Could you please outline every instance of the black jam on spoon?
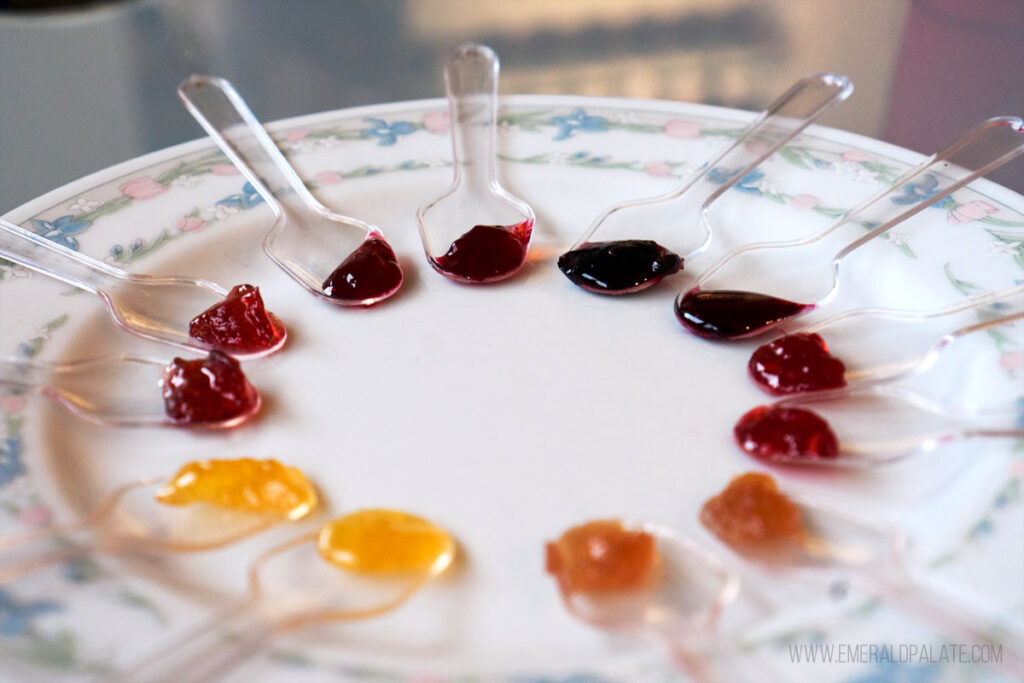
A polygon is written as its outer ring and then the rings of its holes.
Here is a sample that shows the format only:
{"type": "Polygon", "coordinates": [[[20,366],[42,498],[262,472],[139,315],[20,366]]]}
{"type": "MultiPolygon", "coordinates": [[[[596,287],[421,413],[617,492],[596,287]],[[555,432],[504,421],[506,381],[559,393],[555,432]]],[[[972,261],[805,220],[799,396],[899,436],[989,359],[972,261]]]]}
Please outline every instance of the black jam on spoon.
{"type": "Polygon", "coordinates": [[[700,337],[715,340],[739,339],[756,335],[790,318],[814,308],[814,304],[804,304],[754,292],[733,290],[701,291],[697,289],[688,292],[674,304],[677,319],[687,330],[700,337]]]}
{"type": "Polygon", "coordinates": [[[512,226],[490,225],[476,225],[460,237],[454,240],[445,254],[431,261],[437,270],[455,280],[476,283],[493,282],[509,276],[517,271],[525,261],[533,224],[532,219],[512,226]]]}
{"type": "Polygon", "coordinates": [[[391,247],[379,233],[370,233],[364,241],[357,249],[347,256],[323,283],[322,288],[325,294],[333,299],[344,301],[367,302],[372,303],[388,296],[401,286],[403,279],[403,272],[391,247]]]}
{"type": "Polygon", "coordinates": [[[656,284],[664,278],[677,272],[683,267],[683,259],[653,240],[616,240],[584,244],[561,255],[557,262],[558,267],[571,282],[588,291],[605,294],[625,294],[640,291],[656,284]]]}

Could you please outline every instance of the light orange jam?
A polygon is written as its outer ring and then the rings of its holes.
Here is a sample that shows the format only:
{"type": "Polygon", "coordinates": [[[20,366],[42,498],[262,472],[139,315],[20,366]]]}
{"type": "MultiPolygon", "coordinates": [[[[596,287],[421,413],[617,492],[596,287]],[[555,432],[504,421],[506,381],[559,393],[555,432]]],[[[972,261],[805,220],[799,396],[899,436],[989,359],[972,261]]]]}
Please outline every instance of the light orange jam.
{"type": "Polygon", "coordinates": [[[156,498],[159,502],[171,505],[185,505],[204,503],[217,507],[245,512],[267,514],[293,520],[304,517],[318,504],[316,489],[299,469],[287,466],[273,459],[263,460],[241,458],[230,460],[210,460],[190,462],[183,466],[171,480],[157,492],[156,498]]]}
{"type": "Polygon", "coordinates": [[[440,572],[449,565],[455,553],[455,541],[445,530],[422,518],[405,512],[385,509],[368,509],[352,513],[329,522],[322,527],[317,538],[317,549],[324,559],[347,570],[366,573],[440,572]]]}
{"type": "Polygon", "coordinates": [[[700,513],[700,522],[721,540],[741,552],[756,552],[781,549],[781,545],[803,544],[808,536],[799,507],[781,492],[773,478],[766,474],[750,472],[734,478],[723,492],[705,502],[700,513]]]}
{"type": "Polygon", "coordinates": [[[546,570],[557,579],[564,592],[605,592],[637,589],[648,583],[658,558],[655,536],[645,531],[628,529],[618,520],[597,520],[569,529],[556,541],[548,543],[546,547],[546,570]]]}

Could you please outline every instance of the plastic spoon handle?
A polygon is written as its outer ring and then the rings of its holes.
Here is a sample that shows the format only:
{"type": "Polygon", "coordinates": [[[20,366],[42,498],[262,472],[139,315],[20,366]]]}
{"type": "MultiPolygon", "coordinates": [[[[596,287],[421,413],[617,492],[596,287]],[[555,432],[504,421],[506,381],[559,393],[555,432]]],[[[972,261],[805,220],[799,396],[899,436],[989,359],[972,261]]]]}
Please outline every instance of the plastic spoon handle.
{"type": "Polygon", "coordinates": [[[489,48],[482,45],[465,45],[456,50],[447,63],[444,74],[452,118],[452,131],[454,166],[454,184],[464,181],[469,191],[486,192],[498,187],[496,168],[496,154],[497,87],[499,70],[498,56],[489,48]]]}

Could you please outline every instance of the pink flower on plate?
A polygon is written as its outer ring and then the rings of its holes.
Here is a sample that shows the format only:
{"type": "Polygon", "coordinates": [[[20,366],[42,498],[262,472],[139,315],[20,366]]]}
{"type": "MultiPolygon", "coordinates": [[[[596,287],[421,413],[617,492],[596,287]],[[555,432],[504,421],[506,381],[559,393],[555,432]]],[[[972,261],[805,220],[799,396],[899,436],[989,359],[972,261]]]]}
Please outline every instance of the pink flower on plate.
{"type": "Polygon", "coordinates": [[[841,156],[844,161],[855,163],[875,161],[877,157],[859,150],[851,150],[846,152],[841,156]]]}
{"type": "Polygon", "coordinates": [[[149,177],[142,177],[133,179],[121,184],[118,188],[123,194],[132,199],[139,200],[143,200],[150,199],[159,195],[167,190],[168,186],[160,183],[149,177]]]}
{"type": "Polygon", "coordinates": [[[447,134],[450,129],[450,112],[446,110],[437,110],[424,113],[422,119],[422,123],[425,129],[432,134],[443,135],[447,134]]]}
{"type": "Polygon", "coordinates": [[[1016,371],[1024,369],[1024,350],[1016,350],[1003,353],[1000,357],[999,364],[1002,369],[1009,371],[1016,371]]]}
{"type": "Polygon", "coordinates": [[[666,177],[671,175],[671,167],[663,161],[656,161],[655,162],[651,162],[645,165],[644,169],[647,174],[657,177],[666,177]]]}
{"type": "Polygon", "coordinates": [[[314,177],[315,180],[318,185],[329,185],[341,183],[344,177],[340,172],[328,170],[317,173],[314,177]]]}
{"type": "Polygon", "coordinates": [[[210,167],[210,172],[216,175],[223,176],[230,176],[239,175],[240,173],[237,167],[232,164],[218,164],[210,167]]]}
{"type": "Polygon", "coordinates": [[[754,139],[746,142],[744,146],[747,151],[754,155],[763,155],[768,153],[770,149],[769,145],[763,141],[754,139]]]}
{"type": "Polygon", "coordinates": [[[20,412],[24,409],[26,402],[24,397],[19,395],[9,395],[0,395],[0,412],[9,413],[16,413],[20,412]]]}
{"type": "Polygon", "coordinates": [[[976,220],[998,211],[998,208],[982,200],[972,200],[958,206],[951,210],[948,216],[948,222],[951,224],[957,224],[976,220]]]}
{"type": "Polygon", "coordinates": [[[790,199],[790,204],[798,209],[809,210],[818,206],[822,203],[816,196],[809,194],[801,194],[795,196],[790,199]]]}
{"type": "Polygon", "coordinates": [[[191,215],[186,215],[178,218],[173,227],[182,232],[190,232],[198,230],[206,226],[207,222],[197,216],[191,215]]]}
{"type": "Polygon", "coordinates": [[[701,130],[700,124],[684,119],[672,119],[665,124],[662,131],[668,136],[681,139],[694,139],[699,137],[701,130]]]}
{"type": "Polygon", "coordinates": [[[32,529],[37,529],[45,527],[49,525],[52,519],[52,514],[49,508],[40,504],[35,504],[22,508],[18,513],[17,518],[18,522],[32,529]]]}
{"type": "Polygon", "coordinates": [[[295,142],[303,139],[307,137],[311,131],[305,127],[295,129],[284,132],[282,138],[289,142],[295,142]]]}

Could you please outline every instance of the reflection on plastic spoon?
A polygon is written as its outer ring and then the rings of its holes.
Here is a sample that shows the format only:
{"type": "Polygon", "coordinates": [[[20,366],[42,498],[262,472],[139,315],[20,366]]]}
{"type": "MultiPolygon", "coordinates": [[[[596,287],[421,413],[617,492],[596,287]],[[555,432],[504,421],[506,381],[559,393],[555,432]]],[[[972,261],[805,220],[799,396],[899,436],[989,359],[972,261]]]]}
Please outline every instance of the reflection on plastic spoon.
{"type": "Polygon", "coordinates": [[[417,214],[421,235],[428,259],[435,270],[453,280],[465,283],[489,283],[507,278],[518,272],[525,262],[535,218],[530,206],[504,189],[497,179],[495,144],[497,109],[498,58],[490,48],[480,45],[466,45],[457,49],[449,58],[445,67],[445,79],[451,114],[454,176],[452,184],[442,196],[420,209],[417,214]]]}
{"type": "Polygon", "coordinates": [[[747,174],[808,126],[831,106],[846,99],[853,92],[853,86],[845,77],[832,74],[816,74],[801,79],[775,101],[722,152],[685,180],[680,187],[663,196],[620,204],[605,210],[558,260],[558,267],[570,281],[588,291],[606,294],[624,294],[642,291],[681,269],[686,262],[704,252],[711,244],[712,232],[705,216],[707,208],[747,174]],[[709,192],[701,208],[700,232],[687,243],[679,224],[687,218],[680,209],[671,221],[671,226],[652,225],[642,214],[630,220],[627,229],[630,234],[649,237],[672,226],[671,245],[684,245],[675,252],[651,239],[613,239],[620,231],[609,224],[612,218],[621,219],[623,215],[638,214],[636,210],[659,204],[675,206],[702,180],[707,180],[713,172],[729,177],[722,185],[709,192]]]}
{"type": "Polygon", "coordinates": [[[261,397],[242,372],[238,361],[219,351],[212,351],[206,358],[191,360],[177,358],[171,363],[136,357],[121,357],[58,363],[44,363],[15,358],[0,359],[0,384],[20,390],[34,391],[54,400],[79,417],[101,425],[138,427],[151,426],[181,426],[220,429],[237,426],[254,416],[260,409],[261,397]]]}
{"type": "Polygon", "coordinates": [[[680,294],[675,301],[676,316],[683,327],[697,336],[716,340],[745,338],[759,334],[783,322],[828,303],[838,291],[840,266],[848,255],[866,243],[981,176],[999,167],[1024,151],[1024,121],[1014,116],[988,120],[905,175],[886,191],[851,211],[831,226],[809,238],[787,242],[766,242],[750,245],[731,252],[703,273],[689,290],[680,294]],[[807,271],[806,264],[822,263],[823,255],[831,252],[829,247],[817,243],[833,233],[840,239],[850,239],[837,229],[856,222],[873,226],[868,232],[839,249],[828,263],[830,283],[827,291],[814,300],[813,296],[801,296],[798,300],[770,295],[740,287],[725,289],[708,288],[707,284],[712,277],[722,278],[720,271],[728,266],[727,279],[733,284],[744,280],[783,276],[800,287],[817,282],[807,271]],[[919,181],[928,183],[928,193],[909,206],[899,195],[919,181]],[[756,263],[741,257],[755,255],[756,263]],[[786,259],[784,266],[772,259],[786,259]]]}
{"type": "Polygon", "coordinates": [[[173,478],[145,479],[121,486],[105,498],[80,522],[0,539],[0,585],[8,583],[27,573],[85,554],[119,553],[199,552],[226,546],[279,523],[304,517],[316,507],[318,498],[315,489],[299,470],[285,466],[274,460],[237,459],[188,463],[173,478]]]}
{"type": "Polygon", "coordinates": [[[706,502],[700,512],[700,521],[708,530],[741,556],[772,570],[850,571],[888,600],[900,605],[942,633],[966,643],[990,645],[1001,648],[1003,665],[1010,671],[1019,671],[1024,664],[1019,649],[1024,639],[1010,632],[1008,624],[990,622],[978,609],[955,603],[951,596],[936,593],[914,582],[904,565],[902,554],[905,539],[879,524],[807,496],[781,491],[770,476],[759,473],[746,473],[735,478],[723,491],[706,502]]]}
{"type": "Polygon", "coordinates": [[[327,523],[316,533],[304,535],[264,552],[250,567],[248,597],[129,669],[106,679],[134,683],[195,683],[220,680],[229,671],[265,648],[268,642],[279,634],[319,623],[367,619],[386,614],[407,602],[428,580],[446,570],[455,558],[456,545],[450,534],[423,518],[393,510],[360,510],[327,523]]]}
{"type": "Polygon", "coordinates": [[[276,216],[275,223],[264,239],[264,250],[275,263],[314,296],[337,305],[368,306],[386,299],[398,290],[403,280],[403,273],[392,249],[375,225],[330,211],[312,195],[241,97],[227,80],[208,76],[192,76],[178,87],[178,94],[189,111],[262,196],[276,216]]]}
{"type": "Polygon", "coordinates": [[[180,276],[151,276],[132,274],[82,254],[0,219],[0,257],[100,296],[115,322],[122,328],[141,337],[200,352],[219,349],[240,357],[255,357],[269,354],[285,344],[286,332],[280,320],[265,310],[258,288],[251,285],[238,285],[230,291],[210,281],[180,276]]]}

